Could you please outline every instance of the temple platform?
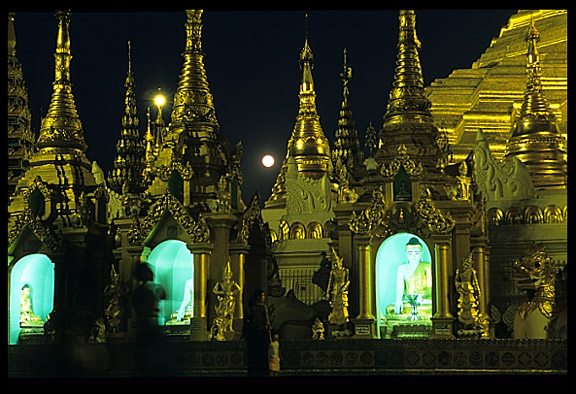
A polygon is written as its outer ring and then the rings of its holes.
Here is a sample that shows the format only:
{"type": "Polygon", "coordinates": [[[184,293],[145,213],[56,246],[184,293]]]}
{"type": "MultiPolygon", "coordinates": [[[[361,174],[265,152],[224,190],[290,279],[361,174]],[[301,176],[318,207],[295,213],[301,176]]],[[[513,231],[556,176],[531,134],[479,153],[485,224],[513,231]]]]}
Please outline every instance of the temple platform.
{"type": "MultiPolygon", "coordinates": [[[[347,340],[324,340],[280,341],[282,359],[280,376],[357,376],[426,375],[519,375],[541,374],[558,375],[567,375],[567,340],[451,340],[429,339],[351,339],[347,340]]],[[[66,378],[70,377],[109,378],[130,378],[143,376],[137,366],[142,353],[142,347],[134,343],[124,342],[109,342],[104,344],[34,345],[14,345],[8,347],[8,378],[66,378]]],[[[195,377],[240,377],[247,376],[245,341],[214,342],[197,342],[183,341],[174,337],[166,340],[156,351],[149,349],[149,353],[160,366],[156,373],[147,372],[144,376],[195,377]]]]}

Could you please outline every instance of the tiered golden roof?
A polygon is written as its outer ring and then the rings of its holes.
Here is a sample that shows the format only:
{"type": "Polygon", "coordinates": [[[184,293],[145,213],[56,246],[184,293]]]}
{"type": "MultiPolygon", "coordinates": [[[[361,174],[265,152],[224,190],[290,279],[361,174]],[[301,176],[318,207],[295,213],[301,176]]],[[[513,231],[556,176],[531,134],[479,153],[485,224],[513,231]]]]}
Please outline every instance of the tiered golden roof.
{"type": "Polygon", "coordinates": [[[510,135],[510,126],[520,109],[526,85],[526,44],[524,39],[528,28],[533,21],[540,32],[541,40],[538,46],[542,68],[542,86],[560,132],[566,136],[568,108],[567,100],[567,10],[557,9],[547,10],[520,10],[509,18],[496,37],[492,39],[487,48],[469,68],[453,70],[448,77],[434,80],[426,89],[426,94],[432,103],[431,109],[437,126],[447,133],[453,152],[453,160],[457,162],[466,158],[475,147],[478,130],[482,130],[489,142],[491,151],[497,159],[501,159],[505,153],[506,143],[510,135]]]}
{"type": "Polygon", "coordinates": [[[527,80],[525,93],[520,112],[514,121],[511,132],[511,136],[506,146],[505,158],[517,157],[527,166],[534,184],[535,188],[562,188],[567,186],[567,143],[565,139],[559,132],[555,118],[543,93],[541,78],[542,74],[538,46],[540,35],[532,20],[526,38],[528,42],[527,63],[527,80]]]}

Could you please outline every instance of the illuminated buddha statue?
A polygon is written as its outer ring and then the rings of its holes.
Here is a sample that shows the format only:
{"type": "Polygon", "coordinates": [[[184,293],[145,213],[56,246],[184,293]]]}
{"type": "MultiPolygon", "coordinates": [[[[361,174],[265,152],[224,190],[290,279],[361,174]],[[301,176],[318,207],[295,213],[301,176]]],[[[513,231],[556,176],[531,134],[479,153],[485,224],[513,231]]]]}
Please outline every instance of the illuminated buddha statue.
{"type": "Polygon", "coordinates": [[[417,238],[412,237],[405,246],[405,250],[407,262],[398,266],[396,284],[395,304],[387,306],[387,315],[396,315],[402,317],[408,317],[412,320],[420,320],[424,318],[430,318],[432,310],[432,280],[431,267],[430,263],[421,260],[423,249],[422,245],[417,238]]]}
{"type": "Polygon", "coordinates": [[[184,298],[178,311],[176,319],[178,322],[183,321],[187,323],[193,315],[193,295],[194,287],[193,278],[186,281],[185,285],[184,298]]]}
{"type": "Polygon", "coordinates": [[[20,309],[20,327],[42,327],[44,323],[41,317],[33,313],[31,294],[31,288],[29,284],[24,284],[21,290],[20,309]]]}

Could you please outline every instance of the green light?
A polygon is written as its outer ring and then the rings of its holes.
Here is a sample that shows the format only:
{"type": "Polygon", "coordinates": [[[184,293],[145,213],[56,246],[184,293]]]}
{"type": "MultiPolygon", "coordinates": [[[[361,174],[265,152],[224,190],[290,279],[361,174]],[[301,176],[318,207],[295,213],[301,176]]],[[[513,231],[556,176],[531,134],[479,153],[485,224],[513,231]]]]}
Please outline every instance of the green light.
{"type": "Polygon", "coordinates": [[[19,325],[20,313],[20,303],[22,287],[27,283],[31,289],[30,297],[32,301],[32,306],[34,314],[40,316],[45,322],[47,317],[53,311],[54,293],[54,265],[51,261],[48,256],[41,254],[31,254],[20,259],[14,266],[11,272],[10,279],[10,309],[9,313],[10,319],[9,323],[10,327],[10,344],[16,344],[21,330],[19,325]]]}
{"type": "Polygon", "coordinates": [[[406,244],[412,237],[416,237],[423,246],[421,261],[427,262],[431,262],[431,254],[425,242],[417,236],[410,233],[398,233],[388,238],[383,242],[378,250],[376,257],[376,287],[377,309],[377,320],[379,326],[381,318],[386,315],[386,306],[395,304],[395,296],[396,282],[398,266],[407,262],[406,251],[406,244]]]}
{"type": "Polygon", "coordinates": [[[148,257],[148,262],[151,266],[154,272],[154,281],[162,285],[167,293],[167,300],[161,303],[161,313],[160,324],[164,324],[166,321],[170,320],[171,314],[178,311],[184,298],[185,285],[187,280],[193,279],[194,270],[193,257],[183,241],[176,240],[168,240],[159,244],[153,249],[148,257]]]}

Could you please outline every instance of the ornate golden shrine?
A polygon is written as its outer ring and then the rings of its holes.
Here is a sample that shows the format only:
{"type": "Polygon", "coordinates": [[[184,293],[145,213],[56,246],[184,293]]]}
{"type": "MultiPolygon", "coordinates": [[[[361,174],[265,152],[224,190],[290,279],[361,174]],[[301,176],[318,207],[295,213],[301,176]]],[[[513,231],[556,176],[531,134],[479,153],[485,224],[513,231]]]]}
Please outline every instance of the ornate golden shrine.
{"type": "MultiPolygon", "coordinates": [[[[241,288],[234,306],[232,329],[240,331],[245,293],[256,288],[283,287],[272,241],[289,241],[295,248],[281,250],[285,257],[303,260],[295,251],[313,247],[318,261],[322,250],[333,251],[349,275],[344,304],[353,324],[355,338],[375,338],[382,334],[381,326],[397,331],[397,337],[452,337],[468,330],[481,337],[494,337],[490,308],[495,280],[490,280],[491,269],[510,260],[505,242],[489,238],[489,232],[503,234],[509,226],[544,225],[555,231],[567,223],[567,205],[565,195],[567,154],[561,128],[512,133],[507,150],[510,161],[497,162],[482,132],[478,133],[475,157],[454,155],[458,162],[450,161],[455,146],[452,131],[438,126],[433,95],[424,91],[414,11],[400,10],[397,66],[382,129],[370,137],[370,155],[363,164],[349,100],[352,72],[344,54],[343,96],[336,142],[332,150],[323,133],[315,105],[312,52],[307,36],[299,59],[302,71],[299,99],[300,106],[284,162],[271,196],[262,212],[258,195],[246,206],[241,198],[241,143],[232,148],[220,132],[204,66],[201,43],[202,11],[186,11],[184,62],[169,126],[164,125],[160,106],[156,122],[148,117],[147,132],[142,142],[137,129],[135,85],[129,54],[125,108],[114,169],[106,179],[98,165],[86,158],[82,126],[74,105],[70,75],[69,12],[59,12],[54,93],[27,171],[18,177],[9,206],[9,274],[21,258],[31,253],[45,253],[55,265],[55,315],[44,331],[54,336],[81,336],[81,330],[94,324],[100,330],[101,321],[85,319],[114,309],[114,329],[109,338],[129,336],[132,326],[130,308],[118,310],[118,300],[132,291],[132,272],[137,263],[147,260],[156,247],[168,240],[180,241],[193,257],[193,314],[188,329],[192,340],[208,340],[208,332],[218,315],[218,295],[211,292],[229,261],[232,280],[241,288]],[[420,238],[431,255],[431,318],[428,324],[417,320],[381,324],[377,256],[384,243],[399,234],[410,234],[420,238]],[[500,181],[512,173],[524,187],[498,199],[482,169],[498,174],[500,181]],[[544,168],[526,164],[544,153],[550,153],[555,166],[544,168]],[[474,299],[465,300],[459,291],[474,272],[474,299]],[[295,190],[307,193],[321,204],[310,207],[293,198],[295,190]],[[86,289],[78,285],[86,274],[95,279],[86,289]],[[101,293],[112,278],[118,293],[101,293]],[[551,185],[541,181],[552,173],[559,181],[551,185]],[[456,319],[467,312],[475,319],[456,319]],[[518,200],[530,200],[527,206],[517,206],[518,200]],[[69,301],[76,290],[81,301],[69,301]],[[528,135],[528,145],[516,139],[528,135]],[[528,154],[515,148],[530,146],[528,154]]],[[[525,92],[525,105],[518,106],[518,122],[540,114],[549,120],[546,125],[564,126],[564,117],[554,125],[551,116],[566,104],[542,105],[537,47],[532,43],[528,55],[529,80],[525,92]]],[[[562,233],[552,242],[554,258],[565,255],[567,239],[562,233]]],[[[19,157],[26,157],[27,135],[21,134],[19,157]]],[[[9,60],[14,64],[15,38],[9,34],[9,60]]],[[[511,239],[513,245],[524,245],[533,238],[511,239]]],[[[18,88],[11,93],[23,95],[18,88]]]]}

